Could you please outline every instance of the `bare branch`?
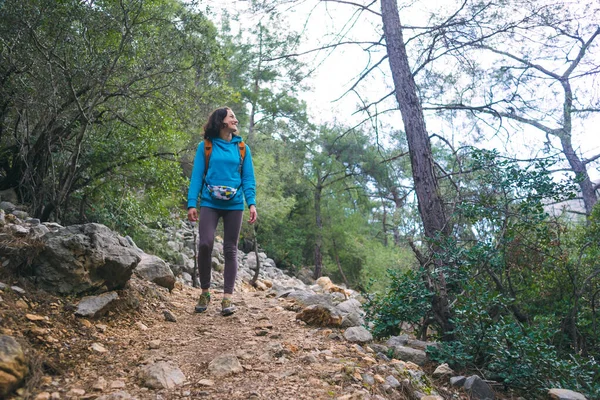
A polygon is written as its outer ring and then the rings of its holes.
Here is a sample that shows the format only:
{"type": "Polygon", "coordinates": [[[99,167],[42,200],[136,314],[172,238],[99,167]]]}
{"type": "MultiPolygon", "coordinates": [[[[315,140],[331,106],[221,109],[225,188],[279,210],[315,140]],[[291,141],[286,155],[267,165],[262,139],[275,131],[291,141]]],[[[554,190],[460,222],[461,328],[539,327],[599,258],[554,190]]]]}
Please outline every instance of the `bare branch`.
{"type": "Polygon", "coordinates": [[[587,165],[588,164],[594,161],[595,161],[600,158],[600,154],[598,154],[596,155],[586,159],[582,160],[582,163],[587,165]]]}
{"type": "Polygon", "coordinates": [[[596,30],[588,40],[588,41],[583,44],[577,56],[573,61],[569,67],[564,73],[562,77],[564,79],[568,78],[573,71],[579,64],[583,58],[587,50],[591,44],[600,33],[600,26],[596,30]]]}
{"type": "Polygon", "coordinates": [[[461,104],[450,104],[434,107],[423,107],[424,110],[432,110],[436,111],[443,110],[457,110],[474,111],[492,115],[498,117],[506,118],[527,124],[537,128],[548,134],[556,136],[563,130],[559,129],[553,129],[533,119],[522,117],[514,113],[501,112],[494,109],[490,105],[476,106],[469,106],[461,104]]]}
{"type": "Polygon", "coordinates": [[[372,13],[380,17],[381,17],[381,14],[377,12],[370,9],[369,7],[375,3],[377,1],[373,1],[369,4],[365,6],[365,5],[360,4],[352,2],[339,0],[320,0],[322,1],[333,2],[337,3],[344,4],[352,5],[364,10],[372,13]]]}
{"type": "Polygon", "coordinates": [[[345,96],[345,95],[354,90],[359,83],[372,71],[376,68],[384,61],[388,58],[387,54],[381,58],[378,62],[368,69],[362,73],[358,79],[355,82],[350,89],[349,89],[336,99],[332,101],[334,101],[334,102],[339,100],[345,96]]]}
{"type": "Polygon", "coordinates": [[[561,81],[561,76],[545,68],[538,64],[533,63],[525,59],[512,54],[508,52],[496,49],[490,46],[484,45],[479,45],[478,48],[485,49],[497,54],[505,56],[521,63],[537,70],[557,80],[561,81]]]}
{"type": "Polygon", "coordinates": [[[335,48],[339,46],[352,44],[355,45],[382,45],[381,43],[364,41],[366,42],[352,41],[345,42],[340,42],[332,44],[327,45],[302,52],[297,53],[293,53],[271,58],[266,58],[263,60],[268,62],[288,58],[297,57],[326,49],[335,48]]]}

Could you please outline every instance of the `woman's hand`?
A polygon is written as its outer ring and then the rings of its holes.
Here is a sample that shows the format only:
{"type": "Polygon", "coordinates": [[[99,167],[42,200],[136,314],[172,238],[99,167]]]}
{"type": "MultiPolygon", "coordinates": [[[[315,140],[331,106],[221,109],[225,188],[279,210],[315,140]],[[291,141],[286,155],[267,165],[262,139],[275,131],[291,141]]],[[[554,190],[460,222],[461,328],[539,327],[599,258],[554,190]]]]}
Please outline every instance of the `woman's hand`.
{"type": "Polygon", "coordinates": [[[188,220],[192,222],[194,222],[198,220],[198,213],[196,208],[192,207],[188,209],[188,220]]]}
{"type": "MultiPolygon", "coordinates": [[[[248,221],[248,223],[253,224],[256,222],[257,218],[257,211],[255,205],[251,205],[249,208],[250,214],[250,218],[248,221]]],[[[188,213],[189,215],[189,212],[188,213]]]]}

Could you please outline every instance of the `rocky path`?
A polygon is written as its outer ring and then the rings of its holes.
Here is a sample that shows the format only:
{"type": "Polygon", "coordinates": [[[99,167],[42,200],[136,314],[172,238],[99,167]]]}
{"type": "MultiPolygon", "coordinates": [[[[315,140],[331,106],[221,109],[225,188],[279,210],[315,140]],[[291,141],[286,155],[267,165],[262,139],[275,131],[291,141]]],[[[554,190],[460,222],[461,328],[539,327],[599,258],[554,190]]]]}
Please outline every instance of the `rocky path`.
{"type": "Polygon", "coordinates": [[[229,318],[220,315],[220,295],[216,293],[207,313],[197,314],[192,311],[200,290],[186,286],[178,286],[171,292],[133,278],[129,289],[120,293],[122,300],[119,308],[98,319],[74,317],[72,304],[65,300],[32,293],[21,295],[9,292],[0,303],[2,333],[17,337],[38,366],[37,371],[32,371],[26,385],[11,399],[196,399],[399,399],[406,398],[400,389],[392,389],[385,378],[393,370],[388,361],[378,360],[372,348],[347,342],[337,329],[315,328],[297,320],[292,301],[244,286],[234,297],[238,312],[229,318]],[[151,379],[144,370],[167,366],[151,379]]]}

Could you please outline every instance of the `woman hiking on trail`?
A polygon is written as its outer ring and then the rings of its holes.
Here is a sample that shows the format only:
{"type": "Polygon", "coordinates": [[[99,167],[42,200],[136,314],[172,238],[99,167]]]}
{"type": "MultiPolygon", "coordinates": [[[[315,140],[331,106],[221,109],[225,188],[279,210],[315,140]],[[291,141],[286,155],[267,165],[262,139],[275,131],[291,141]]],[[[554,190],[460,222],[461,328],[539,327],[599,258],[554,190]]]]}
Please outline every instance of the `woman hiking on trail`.
{"type": "Polygon", "coordinates": [[[243,143],[240,136],[236,135],[238,122],[232,110],[226,106],[212,112],[204,128],[204,141],[198,145],[188,192],[188,220],[193,222],[199,220],[199,241],[198,264],[202,292],[194,311],[200,313],[206,311],[211,299],[210,289],[211,279],[211,260],[216,228],[219,218],[223,218],[224,230],[224,254],[225,258],[224,277],[224,290],[221,314],[225,316],[233,314],[236,310],[231,301],[238,267],[237,249],[244,208],[244,197],[250,212],[249,224],[253,224],[257,219],[255,192],[256,185],[250,149],[243,143]],[[199,214],[196,207],[198,196],[200,196],[199,214]]]}

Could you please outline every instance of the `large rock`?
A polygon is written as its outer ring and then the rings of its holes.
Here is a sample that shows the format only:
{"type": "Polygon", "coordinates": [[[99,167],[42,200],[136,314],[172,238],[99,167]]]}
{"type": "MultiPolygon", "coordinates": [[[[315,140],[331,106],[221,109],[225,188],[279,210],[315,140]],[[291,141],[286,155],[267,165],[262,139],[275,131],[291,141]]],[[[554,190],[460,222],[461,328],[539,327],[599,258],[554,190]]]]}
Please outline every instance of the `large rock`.
{"type": "Polygon", "coordinates": [[[577,392],[565,389],[558,389],[550,389],[548,393],[551,400],[587,400],[585,396],[577,392]]]}
{"type": "Polygon", "coordinates": [[[179,368],[168,362],[161,361],[154,364],[148,365],[142,368],[141,372],[141,376],[144,386],[155,389],[172,389],[184,383],[186,378],[185,376],[179,368]]]}
{"type": "Polygon", "coordinates": [[[39,256],[33,261],[32,266],[37,279],[38,286],[48,291],[61,294],[77,294],[99,290],[109,290],[122,288],[130,278],[140,259],[139,255],[132,245],[124,238],[118,235],[103,225],[91,223],[82,225],[75,225],[59,229],[55,232],[50,232],[42,237],[45,245],[39,256]]]}
{"type": "Polygon", "coordinates": [[[310,305],[302,310],[296,315],[296,319],[304,321],[309,325],[326,327],[327,326],[337,327],[341,326],[342,317],[335,312],[331,307],[323,305],[310,305]]]}
{"type": "Polygon", "coordinates": [[[392,346],[394,358],[405,361],[410,361],[422,367],[427,361],[427,356],[424,351],[403,346],[392,346]]]}
{"type": "Polygon", "coordinates": [[[343,317],[341,326],[344,327],[360,326],[364,325],[364,312],[359,301],[355,299],[349,299],[339,304],[335,307],[336,311],[343,317]]]}
{"type": "Polygon", "coordinates": [[[0,338],[0,398],[3,398],[19,386],[28,373],[28,368],[22,348],[16,340],[11,336],[1,335],[0,338]]]}
{"type": "Polygon", "coordinates": [[[350,342],[365,343],[372,342],[373,338],[372,334],[368,330],[361,326],[354,326],[356,327],[351,327],[347,329],[344,333],[344,337],[350,342]]]}
{"type": "Polygon", "coordinates": [[[224,354],[213,359],[209,364],[208,368],[211,374],[216,375],[214,376],[222,377],[227,375],[239,373],[243,371],[243,367],[236,356],[232,354],[224,354]]]}
{"type": "Polygon", "coordinates": [[[489,385],[482,379],[478,375],[474,375],[467,378],[465,382],[464,387],[471,399],[476,400],[495,400],[496,397],[495,394],[489,385]]]}
{"type": "Polygon", "coordinates": [[[175,284],[175,277],[169,266],[160,258],[156,256],[142,253],[140,262],[135,269],[135,273],[142,278],[152,282],[167,289],[172,290],[175,284]]]}

